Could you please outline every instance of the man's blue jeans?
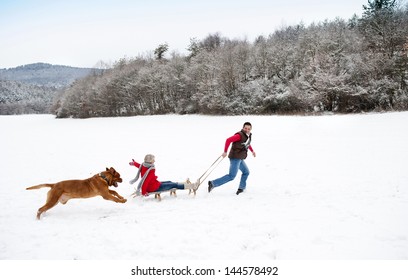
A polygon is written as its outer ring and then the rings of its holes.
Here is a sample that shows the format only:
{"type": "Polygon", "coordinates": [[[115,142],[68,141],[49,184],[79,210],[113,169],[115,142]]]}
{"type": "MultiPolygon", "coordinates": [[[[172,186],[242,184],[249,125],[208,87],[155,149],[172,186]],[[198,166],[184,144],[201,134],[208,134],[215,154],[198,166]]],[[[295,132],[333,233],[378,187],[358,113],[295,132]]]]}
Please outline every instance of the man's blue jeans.
{"type": "Polygon", "coordinates": [[[218,187],[224,184],[233,180],[236,176],[239,169],[242,173],[239,188],[244,190],[246,187],[246,181],[250,173],[248,168],[244,160],[238,159],[230,158],[230,163],[229,174],[226,175],[220,178],[213,180],[212,183],[214,187],[218,187]]]}

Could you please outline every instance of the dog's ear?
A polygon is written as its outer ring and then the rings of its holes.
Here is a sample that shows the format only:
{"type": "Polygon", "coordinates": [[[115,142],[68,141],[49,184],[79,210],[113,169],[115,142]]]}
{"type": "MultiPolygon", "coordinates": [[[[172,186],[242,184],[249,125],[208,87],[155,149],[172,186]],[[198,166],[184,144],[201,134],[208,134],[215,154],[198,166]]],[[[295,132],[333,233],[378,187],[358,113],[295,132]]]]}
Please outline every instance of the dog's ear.
{"type": "Polygon", "coordinates": [[[112,167],[109,168],[109,173],[113,175],[114,177],[116,173],[117,173],[115,169],[112,167]]]}
{"type": "Polygon", "coordinates": [[[110,171],[109,170],[106,166],[106,171],[110,171]]]}

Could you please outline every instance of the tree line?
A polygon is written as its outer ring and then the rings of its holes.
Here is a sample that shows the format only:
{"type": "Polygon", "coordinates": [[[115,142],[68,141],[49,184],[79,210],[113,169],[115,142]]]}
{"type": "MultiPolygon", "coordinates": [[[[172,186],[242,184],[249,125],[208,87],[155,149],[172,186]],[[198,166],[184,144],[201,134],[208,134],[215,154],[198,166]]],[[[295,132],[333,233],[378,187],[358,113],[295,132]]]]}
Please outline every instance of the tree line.
{"type": "Polygon", "coordinates": [[[54,97],[59,88],[47,86],[36,85],[14,81],[4,81],[0,80],[0,115],[30,114],[48,113],[53,103],[54,97]]]}
{"type": "Polygon", "coordinates": [[[167,55],[169,47],[167,43],[161,44],[151,55],[119,60],[113,67],[76,81],[55,100],[52,110],[58,118],[71,117],[79,118],[163,114],[171,113],[182,114],[289,114],[329,112],[348,113],[375,111],[408,110],[408,5],[402,6],[391,0],[374,0],[363,6],[363,16],[355,16],[348,20],[338,18],[308,25],[301,24],[281,28],[268,36],[260,36],[251,43],[244,39],[229,39],[218,33],[210,34],[202,40],[191,39],[187,54],[172,53],[167,55]]]}

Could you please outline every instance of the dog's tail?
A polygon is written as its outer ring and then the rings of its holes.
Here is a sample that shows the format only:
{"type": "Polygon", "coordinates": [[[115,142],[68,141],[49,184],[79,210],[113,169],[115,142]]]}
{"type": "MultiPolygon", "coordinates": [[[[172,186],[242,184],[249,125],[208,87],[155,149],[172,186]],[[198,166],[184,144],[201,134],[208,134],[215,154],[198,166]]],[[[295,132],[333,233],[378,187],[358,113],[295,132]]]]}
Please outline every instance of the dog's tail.
{"type": "Polygon", "coordinates": [[[26,188],[26,190],[41,189],[39,188],[49,187],[51,188],[55,185],[53,184],[42,184],[38,185],[26,188]]]}

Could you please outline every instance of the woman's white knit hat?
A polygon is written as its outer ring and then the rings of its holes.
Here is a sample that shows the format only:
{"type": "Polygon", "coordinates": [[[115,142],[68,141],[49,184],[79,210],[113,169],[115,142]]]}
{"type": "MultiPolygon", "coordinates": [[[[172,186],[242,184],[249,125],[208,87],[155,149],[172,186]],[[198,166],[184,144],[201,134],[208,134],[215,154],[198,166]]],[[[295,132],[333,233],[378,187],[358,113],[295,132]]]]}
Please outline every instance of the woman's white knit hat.
{"type": "Polygon", "coordinates": [[[153,163],[154,159],[155,161],[155,156],[151,154],[147,154],[144,159],[144,162],[149,163],[153,163]]]}

